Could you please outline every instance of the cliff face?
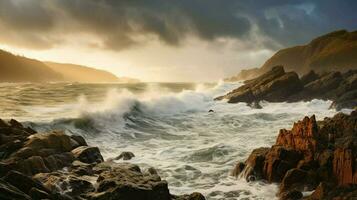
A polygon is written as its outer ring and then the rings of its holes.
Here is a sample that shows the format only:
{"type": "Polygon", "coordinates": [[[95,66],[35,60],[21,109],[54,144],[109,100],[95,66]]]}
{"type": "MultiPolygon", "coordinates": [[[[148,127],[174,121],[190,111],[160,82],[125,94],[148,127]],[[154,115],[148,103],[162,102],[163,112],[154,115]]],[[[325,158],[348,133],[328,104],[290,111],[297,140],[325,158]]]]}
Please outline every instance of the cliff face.
{"type": "Polygon", "coordinates": [[[302,120],[294,124],[291,130],[281,129],[275,144],[270,148],[260,148],[253,151],[247,160],[243,163],[238,164],[235,170],[235,175],[242,173],[245,178],[249,181],[260,179],[264,179],[270,182],[281,182],[279,195],[283,200],[288,195],[296,194],[296,191],[316,190],[310,199],[332,199],[332,197],[355,194],[357,194],[357,187],[350,187],[350,184],[357,184],[357,111],[353,111],[350,115],[340,113],[331,118],[327,118],[320,122],[316,121],[315,116],[310,117],[306,117],[302,120]],[[320,194],[324,190],[332,190],[324,194],[320,194]],[[328,189],[326,188],[334,188],[337,190],[328,189]]]}
{"type": "Polygon", "coordinates": [[[313,70],[319,73],[323,72],[338,71],[344,72],[350,69],[357,69],[357,31],[351,32],[341,30],[324,35],[317,38],[305,45],[288,48],[280,50],[264,63],[262,67],[258,69],[245,70],[231,78],[227,79],[227,81],[233,81],[244,80],[255,77],[270,70],[273,67],[277,65],[284,65],[287,71],[294,71],[301,75],[313,70]]]}
{"type": "Polygon", "coordinates": [[[25,57],[19,56],[14,55],[8,52],[0,50],[0,82],[59,82],[63,81],[70,82],[117,82],[128,83],[139,82],[139,80],[126,77],[119,78],[111,73],[103,70],[100,70],[84,66],[69,64],[64,64],[49,62],[42,62],[34,59],[30,59],[25,57]]]}
{"type": "Polygon", "coordinates": [[[0,82],[35,82],[58,81],[62,81],[63,79],[62,75],[54,71],[47,66],[41,62],[36,60],[14,55],[10,53],[0,50],[0,82]]]}

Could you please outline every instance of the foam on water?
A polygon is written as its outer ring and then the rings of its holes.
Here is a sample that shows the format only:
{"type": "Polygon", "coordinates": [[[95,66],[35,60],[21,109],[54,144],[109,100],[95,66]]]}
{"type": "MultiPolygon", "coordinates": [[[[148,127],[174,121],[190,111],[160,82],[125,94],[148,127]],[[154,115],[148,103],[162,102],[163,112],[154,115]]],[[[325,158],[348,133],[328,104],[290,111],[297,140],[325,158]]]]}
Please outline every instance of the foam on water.
{"type": "Polygon", "coordinates": [[[279,128],[291,128],[293,122],[302,118],[306,115],[316,114],[318,119],[334,115],[337,111],[328,109],[331,103],[330,101],[315,100],[307,102],[287,103],[276,103],[262,102],[263,109],[252,109],[243,103],[229,104],[223,101],[213,101],[213,98],[239,86],[241,83],[225,83],[221,82],[214,86],[201,84],[196,85],[195,89],[186,88],[179,92],[171,90],[159,84],[148,84],[138,93],[127,87],[112,89],[105,88],[106,93],[100,93],[104,98],[96,99],[84,94],[80,95],[80,91],[85,90],[92,91],[92,89],[74,85],[65,87],[77,87],[75,96],[59,98],[58,103],[46,107],[42,105],[25,105],[18,108],[30,115],[23,121],[34,121],[38,123],[30,125],[39,130],[63,129],[70,134],[79,134],[85,137],[91,145],[99,146],[105,158],[115,157],[123,151],[131,151],[137,156],[129,162],[138,164],[144,169],[150,166],[157,168],[160,176],[168,181],[171,192],[175,194],[189,193],[195,191],[201,192],[209,199],[274,199],[277,189],[277,185],[260,182],[251,183],[229,176],[230,173],[237,161],[244,161],[254,148],[272,145],[275,141],[279,128]],[[72,101],[61,101],[61,99],[72,99],[72,101]],[[216,112],[209,113],[210,108],[216,112]]]}

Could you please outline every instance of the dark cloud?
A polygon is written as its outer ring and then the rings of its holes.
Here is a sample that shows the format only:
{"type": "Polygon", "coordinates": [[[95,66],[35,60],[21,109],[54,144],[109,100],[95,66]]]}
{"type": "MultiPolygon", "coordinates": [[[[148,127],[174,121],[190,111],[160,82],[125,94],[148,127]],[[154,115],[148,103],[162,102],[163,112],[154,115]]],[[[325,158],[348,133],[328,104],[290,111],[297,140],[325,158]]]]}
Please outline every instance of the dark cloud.
{"type": "MultiPolygon", "coordinates": [[[[351,0],[269,0],[260,1],[246,0],[152,0],[24,0],[5,0],[0,2],[0,29],[11,29],[12,35],[17,34],[25,39],[30,36],[36,41],[43,41],[48,43],[47,47],[51,47],[51,42],[58,41],[68,33],[75,34],[87,33],[100,37],[99,46],[120,51],[131,46],[141,44],[149,39],[157,37],[161,41],[169,45],[180,45],[189,36],[195,36],[207,41],[212,41],[218,38],[232,38],[258,45],[253,43],[252,34],[258,35],[263,38],[262,43],[266,48],[275,49],[285,46],[293,45],[305,42],[318,35],[338,29],[346,28],[351,30],[357,28],[357,1],[351,0]]],[[[5,34],[1,38],[6,38],[5,34]]]]}

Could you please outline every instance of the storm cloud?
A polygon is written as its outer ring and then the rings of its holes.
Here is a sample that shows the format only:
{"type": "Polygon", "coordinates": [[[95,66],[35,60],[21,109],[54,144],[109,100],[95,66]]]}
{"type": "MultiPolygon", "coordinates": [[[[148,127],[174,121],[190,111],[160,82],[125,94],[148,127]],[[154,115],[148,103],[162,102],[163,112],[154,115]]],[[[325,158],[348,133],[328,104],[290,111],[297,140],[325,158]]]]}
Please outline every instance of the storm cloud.
{"type": "Polygon", "coordinates": [[[47,49],[66,41],[68,35],[88,35],[98,38],[90,43],[99,48],[111,49],[117,51],[144,44],[151,40],[157,39],[167,45],[180,46],[189,37],[196,37],[204,41],[213,41],[223,38],[233,39],[250,43],[254,45],[261,45],[268,49],[276,49],[305,42],[318,35],[338,29],[357,29],[357,2],[353,0],[338,1],[334,0],[267,0],[261,1],[243,0],[112,0],[1,0],[0,5],[0,42],[36,49],[47,49]]]}

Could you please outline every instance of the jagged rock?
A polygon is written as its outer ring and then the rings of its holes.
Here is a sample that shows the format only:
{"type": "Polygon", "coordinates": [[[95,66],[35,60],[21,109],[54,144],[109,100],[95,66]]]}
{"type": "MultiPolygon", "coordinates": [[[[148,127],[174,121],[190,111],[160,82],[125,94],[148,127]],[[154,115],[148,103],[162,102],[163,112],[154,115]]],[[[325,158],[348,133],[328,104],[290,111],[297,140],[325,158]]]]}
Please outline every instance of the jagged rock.
{"type": "Polygon", "coordinates": [[[120,160],[121,159],[125,160],[129,160],[134,157],[136,156],[131,152],[122,152],[120,155],[115,158],[115,160],[120,160]]]}
{"type": "Polygon", "coordinates": [[[319,185],[311,195],[303,199],[310,200],[353,200],[357,198],[357,185],[349,185],[341,187],[337,187],[332,183],[321,182],[319,185]]]}
{"type": "Polygon", "coordinates": [[[6,174],[7,175],[3,177],[3,181],[4,180],[9,183],[16,186],[18,189],[27,194],[29,194],[30,190],[33,188],[34,188],[47,192],[49,192],[41,183],[32,179],[32,178],[20,173],[21,172],[14,171],[10,171],[10,172],[6,174]]]}
{"type": "Polygon", "coordinates": [[[264,176],[262,177],[270,182],[280,182],[283,178],[286,172],[291,169],[294,168],[302,157],[300,153],[297,151],[293,149],[287,149],[283,147],[278,145],[274,145],[268,152],[265,157],[263,171],[264,176]]]}
{"type": "Polygon", "coordinates": [[[231,174],[233,176],[238,177],[239,173],[240,175],[242,171],[243,172],[244,169],[246,165],[246,164],[242,162],[238,162],[233,170],[231,174]]]}
{"type": "Polygon", "coordinates": [[[270,149],[269,148],[265,148],[261,147],[263,148],[254,149],[253,151],[248,158],[245,163],[245,167],[243,171],[244,172],[243,176],[248,180],[256,179],[260,179],[264,177],[263,170],[265,158],[266,154],[268,153],[270,149]]]}
{"type": "Polygon", "coordinates": [[[357,154],[356,156],[357,148],[357,137],[350,137],[348,138],[344,138],[343,141],[339,141],[342,143],[336,145],[338,146],[337,147],[334,152],[333,161],[333,173],[337,179],[339,185],[356,184],[357,184],[357,168],[356,164],[357,154]]]}
{"type": "Polygon", "coordinates": [[[97,181],[98,187],[95,194],[91,194],[89,195],[91,199],[98,199],[102,200],[111,199],[116,199],[116,198],[125,200],[134,199],[138,199],[149,200],[154,199],[163,200],[167,200],[171,199],[167,185],[167,181],[163,181],[156,175],[150,175],[141,173],[139,169],[130,164],[119,164],[111,162],[104,162],[96,166],[97,170],[101,171],[101,172],[97,181]]]}
{"type": "Polygon", "coordinates": [[[329,99],[334,101],[331,107],[339,110],[343,108],[353,108],[357,106],[357,70],[351,70],[343,74],[340,72],[330,72],[319,75],[312,71],[305,75],[300,79],[295,72],[285,72],[283,66],[277,66],[254,79],[245,81],[244,85],[226,94],[226,95],[215,98],[215,100],[219,100],[228,99],[229,103],[245,102],[249,104],[257,101],[264,100],[272,102],[282,102],[286,101],[293,102],[304,100],[311,100],[315,98],[322,99],[329,99]]]}
{"type": "Polygon", "coordinates": [[[309,72],[301,77],[301,81],[303,85],[305,85],[318,79],[319,77],[319,75],[315,73],[315,71],[314,70],[310,70],[309,72]]]}
{"type": "Polygon", "coordinates": [[[306,160],[312,160],[315,152],[317,151],[321,144],[319,142],[318,128],[314,114],[311,118],[306,117],[301,121],[294,123],[292,130],[286,130],[284,129],[280,130],[276,143],[277,145],[281,145],[287,148],[291,148],[303,152],[306,160]]]}
{"type": "Polygon", "coordinates": [[[102,156],[98,147],[91,147],[85,146],[81,146],[77,148],[72,150],[72,152],[75,158],[82,162],[86,163],[103,162],[104,160],[102,156]]]}
{"type": "Polygon", "coordinates": [[[71,135],[71,137],[70,135],[71,139],[75,141],[75,142],[79,145],[73,148],[73,149],[80,146],[88,146],[88,145],[83,137],[78,135],[71,135]]]}
{"type": "Polygon", "coordinates": [[[29,192],[29,194],[31,198],[36,200],[39,199],[37,200],[44,199],[51,199],[51,197],[47,192],[40,190],[37,188],[31,188],[29,192]]]}
{"type": "Polygon", "coordinates": [[[353,195],[357,194],[357,189],[349,185],[357,185],[357,167],[356,163],[357,157],[357,111],[355,110],[349,115],[340,113],[331,118],[325,118],[323,121],[317,122],[314,116],[310,117],[306,117],[302,120],[294,124],[291,130],[281,129],[276,142],[271,148],[259,148],[254,150],[248,158],[246,162],[243,170],[241,170],[242,165],[238,165],[235,170],[242,173],[246,177],[252,175],[256,178],[260,179],[264,179],[270,182],[281,182],[280,187],[280,198],[285,199],[284,195],[288,195],[292,191],[298,191],[313,190],[317,188],[313,195],[307,199],[332,199],[335,197],[344,197],[340,194],[345,194],[349,197],[353,195]],[[326,182],[333,187],[342,186],[335,190],[327,189],[324,185],[317,186],[321,182],[326,182]]]}
{"type": "MultiPolygon", "coordinates": [[[[13,120],[8,123],[0,119],[0,178],[0,199],[8,200],[17,199],[21,200],[42,199],[63,200],[100,199],[104,200],[121,199],[147,199],[168,200],[173,198],[169,192],[166,181],[162,181],[155,169],[149,169],[148,172],[142,173],[140,168],[136,165],[125,163],[119,164],[112,162],[103,162],[103,158],[97,147],[89,147],[83,138],[79,136],[68,136],[61,132],[37,133],[31,129],[25,127],[18,122],[13,120]]],[[[200,194],[194,193],[195,194],[179,196],[184,200],[200,200],[205,198],[200,194]]],[[[132,156],[130,152],[122,155],[127,159],[132,156]]]]}
{"type": "Polygon", "coordinates": [[[227,99],[229,103],[244,102],[251,103],[255,101],[265,100],[275,102],[280,101],[284,101],[284,98],[286,98],[295,92],[300,91],[303,87],[296,73],[292,72],[285,73],[283,66],[277,66],[270,71],[262,75],[255,79],[251,80],[245,82],[246,84],[236,89],[224,96],[216,98],[216,100],[227,99]]]}
{"type": "Polygon", "coordinates": [[[280,200],[301,200],[303,196],[303,195],[300,191],[294,190],[290,191],[288,191],[281,194],[280,196],[280,200]]]}
{"type": "Polygon", "coordinates": [[[30,196],[29,196],[18,189],[12,185],[1,179],[0,180],[0,199],[3,200],[31,200],[30,196]]]}

